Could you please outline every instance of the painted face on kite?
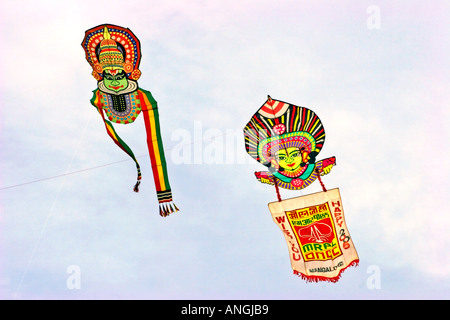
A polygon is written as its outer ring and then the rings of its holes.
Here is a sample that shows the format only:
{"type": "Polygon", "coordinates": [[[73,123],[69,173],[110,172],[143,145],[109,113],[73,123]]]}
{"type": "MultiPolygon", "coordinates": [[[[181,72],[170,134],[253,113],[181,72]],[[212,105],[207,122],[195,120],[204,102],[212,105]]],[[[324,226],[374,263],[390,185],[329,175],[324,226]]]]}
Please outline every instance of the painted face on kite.
{"type": "Polygon", "coordinates": [[[301,151],[296,147],[289,147],[291,148],[281,149],[275,154],[275,159],[274,159],[281,168],[285,171],[294,173],[300,169],[301,169],[301,165],[303,161],[301,151]]]}
{"type": "Polygon", "coordinates": [[[117,93],[124,90],[128,87],[128,80],[124,71],[123,70],[119,70],[115,69],[117,70],[105,70],[103,74],[103,80],[105,87],[116,92],[117,93]]]}

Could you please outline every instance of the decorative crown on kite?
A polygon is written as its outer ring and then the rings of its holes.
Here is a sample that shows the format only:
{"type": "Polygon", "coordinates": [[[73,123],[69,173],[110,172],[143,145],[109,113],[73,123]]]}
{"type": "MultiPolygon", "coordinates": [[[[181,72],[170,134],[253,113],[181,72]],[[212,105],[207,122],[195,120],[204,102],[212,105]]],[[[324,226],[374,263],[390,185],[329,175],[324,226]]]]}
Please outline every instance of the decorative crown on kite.
{"type": "Polygon", "coordinates": [[[141,57],[140,42],[130,29],[112,25],[101,25],[87,30],[82,45],[85,51],[87,60],[93,69],[92,75],[98,81],[102,79],[104,70],[123,70],[127,75],[127,77],[133,80],[138,80],[142,72],[138,69],[141,57]]]}

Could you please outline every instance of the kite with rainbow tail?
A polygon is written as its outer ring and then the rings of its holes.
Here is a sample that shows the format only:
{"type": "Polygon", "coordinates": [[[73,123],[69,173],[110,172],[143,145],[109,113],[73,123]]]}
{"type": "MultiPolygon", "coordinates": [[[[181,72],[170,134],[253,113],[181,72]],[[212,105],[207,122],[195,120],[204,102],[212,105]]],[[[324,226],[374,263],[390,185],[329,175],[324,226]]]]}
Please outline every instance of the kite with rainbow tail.
{"type": "Polygon", "coordinates": [[[137,82],[142,72],[138,69],[141,57],[140,42],[130,29],[108,24],[97,26],[86,31],[82,44],[87,60],[93,69],[92,74],[97,81],[98,88],[94,90],[91,104],[96,107],[103,120],[108,134],[114,142],[118,146],[135,161],[137,172],[137,181],[132,190],[138,192],[142,177],[139,164],[131,149],[118,135],[114,128],[112,123],[125,124],[133,123],[141,112],[143,114],[147,138],[147,143],[159,205],[159,214],[164,217],[179,210],[173,202],[162,141],[157,103],[149,91],[139,88],[137,82]]]}

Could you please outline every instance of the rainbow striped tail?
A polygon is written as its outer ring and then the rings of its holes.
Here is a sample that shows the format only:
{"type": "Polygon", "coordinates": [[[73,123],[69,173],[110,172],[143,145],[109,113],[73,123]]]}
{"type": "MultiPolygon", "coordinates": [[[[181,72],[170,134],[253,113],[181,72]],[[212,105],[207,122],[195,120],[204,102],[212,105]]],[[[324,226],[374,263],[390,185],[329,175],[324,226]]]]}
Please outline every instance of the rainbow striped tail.
{"type": "Polygon", "coordinates": [[[153,174],[159,205],[160,215],[165,217],[175,212],[179,211],[178,207],[173,203],[171,188],[169,183],[167,167],[164,152],[160,129],[159,115],[157,105],[157,103],[149,91],[139,89],[138,92],[147,133],[147,144],[149,152],[153,174]]]}
{"type": "MultiPolygon", "coordinates": [[[[171,190],[168,175],[166,163],[160,130],[159,118],[157,104],[150,92],[138,88],[137,92],[144,117],[144,121],[147,135],[147,143],[159,205],[159,211],[161,216],[165,217],[172,213],[179,211],[178,207],[173,203],[171,190]]],[[[140,167],[132,151],[124,141],[117,134],[111,122],[106,119],[98,95],[98,91],[96,91],[91,102],[97,109],[103,120],[108,134],[117,145],[133,159],[136,165],[137,173],[137,181],[133,188],[134,192],[138,192],[142,177],[140,167]]]]}
{"type": "Polygon", "coordinates": [[[159,203],[159,207],[160,215],[164,217],[165,217],[171,214],[172,213],[180,211],[173,201],[172,197],[172,193],[170,189],[165,191],[157,191],[157,195],[159,203]]]}

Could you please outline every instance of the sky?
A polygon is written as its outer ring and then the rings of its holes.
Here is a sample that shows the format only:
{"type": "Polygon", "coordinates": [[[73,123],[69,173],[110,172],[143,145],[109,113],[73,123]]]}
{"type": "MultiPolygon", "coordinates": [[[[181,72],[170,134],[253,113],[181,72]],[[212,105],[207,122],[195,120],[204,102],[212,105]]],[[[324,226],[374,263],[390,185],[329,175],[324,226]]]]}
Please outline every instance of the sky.
{"type": "MultiPolygon", "coordinates": [[[[324,299],[450,299],[449,218],[448,146],[449,138],[449,1],[276,1],[272,0],[208,1],[45,1],[1,0],[1,8],[0,209],[0,299],[25,299],[262,299],[285,300],[324,299]],[[277,199],[274,188],[257,182],[253,172],[265,169],[245,153],[242,129],[268,96],[314,110],[324,124],[327,138],[318,158],[336,157],[337,165],[322,179],[327,189],[340,189],[347,226],[359,255],[360,265],[346,269],[338,283],[308,283],[292,274],[285,237],[273,221],[267,205],[277,199]],[[142,53],[140,87],[152,92],[158,103],[163,140],[174,201],[181,211],[166,218],[159,217],[142,117],[133,124],[114,127],[138,157],[143,175],[140,192],[134,194],[135,164],[108,138],[102,120],[89,101],[97,85],[81,45],[85,31],[104,22],[130,28],[140,39],[142,53]]],[[[321,191],[317,181],[303,191],[280,190],[284,199],[321,191]]]]}

